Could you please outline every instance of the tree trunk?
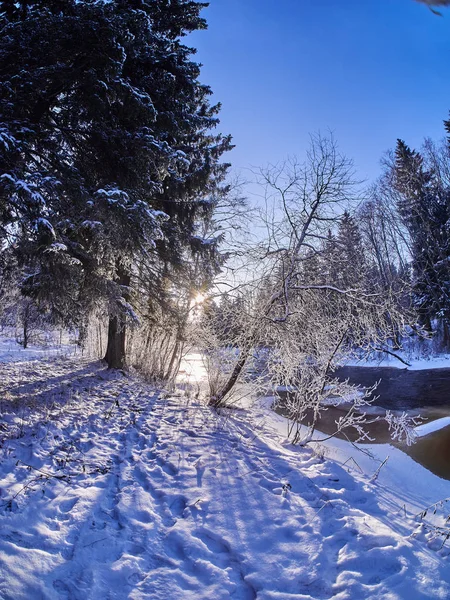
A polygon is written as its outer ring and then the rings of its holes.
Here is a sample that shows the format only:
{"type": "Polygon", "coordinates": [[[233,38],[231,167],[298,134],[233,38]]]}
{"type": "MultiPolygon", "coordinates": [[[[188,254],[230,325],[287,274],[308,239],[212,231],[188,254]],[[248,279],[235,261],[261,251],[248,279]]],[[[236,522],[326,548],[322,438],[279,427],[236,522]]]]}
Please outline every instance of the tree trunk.
{"type": "Polygon", "coordinates": [[[126,353],[125,355],[126,329],[124,319],[118,316],[112,316],[109,318],[108,331],[108,341],[105,359],[110,369],[126,369],[126,353]]]}
{"type": "Polygon", "coordinates": [[[172,372],[176,361],[180,345],[179,335],[177,332],[177,338],[175,342],[174,348],[172,352],[171,358],[166,373],[166,379],[169,380],[171,379],[172,372]]]}
{"type": "Polygon", "coordinates": [[[442,323],[443,329],[443,349],[448,350],[450,346],[450,336],[449,325],[446,319],[444,318],[442,323]]]}
{"type": "Polygon", "coordinates": [[[183,337],[185,333],[189,315],[190,307],[190,302],[189,300],[185,314],[177,328],[176,339],[174,347],[166,374],[167,380],[174,379],[179,370],[182,355],[181,352],[183,337]]]}
{"type": "Polygon", "coordinates": [[[418,320],[420,325],[427,333],[431,334],[432,332],[432,327],[431,318],[427,309],[419,308],[418,315],[418,320]]]}
{"type": "MultiPolygon", "coordinates": [[[[106,353],[104,359],[110,369],[126,369],[126,320],[121,314],[109,316],[108,333],[108,337],[106,353]]],[[[130,286],[130,274],[121,264],[118,269],[117,283],[122,286],[130,286]]],[[[128,294],[124,293],[123,296],[126,301],[128,298],[128,294]]]]}
{"type": "Polygon", "coordinates": [[[28,303],[26,303],[26,304],[23,311],[23,347],[25,350],[28,346],[29,340],[29,336],[30,314],[30,307],[28,303]]]}
{"type": "Polygon", "coordinates": [[[229,378],[226,383],[218,394],[215,398],[211,398],[210,405],[217,407],[219,407],[223,401],[226,395],[232,390],[245,366],[246,362],[250,355],[251,348],[244,348],[229,378]]]}
{"type": "Polygon", "coordinates": [[[23,344],[22,344],[24,349],[27,349],[29,340],[28,335],[28,325],[26,320],[24,320],[23,329],[23,344]]]}

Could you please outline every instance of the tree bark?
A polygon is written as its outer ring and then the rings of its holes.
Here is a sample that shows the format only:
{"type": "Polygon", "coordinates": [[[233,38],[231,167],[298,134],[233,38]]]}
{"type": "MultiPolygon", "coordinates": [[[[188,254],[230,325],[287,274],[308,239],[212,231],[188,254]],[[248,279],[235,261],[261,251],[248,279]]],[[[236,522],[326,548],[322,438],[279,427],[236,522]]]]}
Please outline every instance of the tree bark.
{"type": "Polygon", "coordinates": [[[25,319],[23,326],[23,344],[22,344],[24,349],[27,349],[29,340],[28,333],[28,325],[26,320],[25,319]]]}
{"type": "MultiPolygon", "coordinates": [[[[124,316],[120,314],[116,314],[109,317],[108,332],[108,337],[106,353],[104,359],[110,369],[127,369],[126,354],[126,320],[124,316]]],[[[121,264],[118,269],[117,283],[122,286],[130,286],[130,274],[121,264]]],[[[124,293],[123,296],[126,301],[128,298],[128,294],[124,293]]]]}
{"type": "Polygon", "coordinates": [[[219,407],[223,401],[224,397],[232,390],[245,366],[246,362],[250,355],[251,348],[244,348],[229,378],[226,383],[218,394],[215,398],[211,398],[210,405],[217,407],[219,407]]]}
{"type": "Polygon", "coordinates": [[[23,349],[27,349],[29,341],[29,337],[30,315],[30,306],[28,302],[28,300],[24,307],[23,314],[23,349]]]}
{"type": "Polygon", "coordinates": [[[450,334],[449,325],[446,319],[444,318],[442,322],[443,332],[443,349],[448,350],[450,346],[450,334]]]}

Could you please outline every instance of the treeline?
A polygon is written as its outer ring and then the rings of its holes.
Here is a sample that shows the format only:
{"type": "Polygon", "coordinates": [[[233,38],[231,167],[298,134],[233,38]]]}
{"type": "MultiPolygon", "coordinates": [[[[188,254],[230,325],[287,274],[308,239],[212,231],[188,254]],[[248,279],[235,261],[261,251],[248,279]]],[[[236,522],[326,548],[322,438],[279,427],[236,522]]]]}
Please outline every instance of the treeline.
{"type": "MultiPolygon", "coordinates": [[[[417,314],[418,325],[430,333],[438,332],[440,348],[448,350],[450,343],[449,325],[450,309],[450,148],[448,139],[439,144],[427,139],[420,151],[412,150],[403,140],[398,140],[395,151],[385,158],[383,172],[378,182],[371,188],[368,198],[356,213],[355,219],[360,231],[367,263],[379,283],[384,289],[393,288],[401,292],[401,301],[404,306],[411,305],[417,314]]],[[[445,130],[450,133],[450,122],[445,120],[445,130]]]]}
{"type": "MultiPolygon", "coordinates": [[[[326,200],[327,213],[317,212],[308,223],[315,191],[305,194],[304,180],[299,175],[298,165],[283,164],[261,172],[265,198],[275,200],[281,213],[285,212],[285,221],[276,217],[276,209],[264,220],[269,233],[261,245],[260,260],[268,262],[263,280],[258,280],[255,285],[239,286],[231,293],[225,293],[220,304],[213,303],[207,310],[214,332],[224,345],[227,340],[245,338],[249,329],[247,315],[261,311],[261,305],[281,289],[285,299],[279,304],[288,303],[289,290],[286,284],[288,278],[292,301],[300,289],[321,292],[321,299],[315,296],[313,309],[319,314],[325,297],[329,313],[326,321],[330,330],[341,317],[335,301],[336,295],[346,296],[351,304],[352,298],[372,300],[381,305],[388,299],[389,307],[378,321],[377,328],[390,333],[383,344],[376,342],[365,346],[366,351],[395,352],[416,340],[423,351],[449,351],[450,344],[450,140],[444,140],[438,144],[427,138],[419,151],[409,148],[404,141],[398,140],[395,149],[382,158],[382,172],[378,180],[366,190],[351,190],[352,182],[343,176],[333,185],[331,205],[336,204],[330,211],[330,198],[326,200]],[[305,239],[299,240],[306,222],[309,229],[305,239]],[[339,198],[340,184],[346,184],[345,194],[339,198]],[[294,245],[301,240],[297,252],[294,245]],[[432,343],[423,344],[427,337],[432,343]],[[294,267],[292,254],[296,252],[294,267]]],[[[328,149],[315,148],[321,167],[329,158],[328,149]]],[[[349,348],[358,346],[358,337],[347,332],[345,342],[349,348]]],[[[316,190],[325,189],[324,182],[316,173],[316,190]]],[[[285,313],[271,316],[278,321],[289,318],[284,308],[285,313]]],[[[270,341],[271,333],[264,327],[264,339],[270,341]]],[[[445,121],[445,130],[450,134],[450,121],[445,121]]],[[[314,175],[308,173],[308,181],[314,180],[314,175]]],[[[299,336],[305,338],[305,326],[299,336]]],[[[318,321],[308,314],[309,321],[318,321]]],[[[367,303],[366,314],[371,313],[367,303]]],[[[373,326],[367,323],[367,331],[373,326]]]]}

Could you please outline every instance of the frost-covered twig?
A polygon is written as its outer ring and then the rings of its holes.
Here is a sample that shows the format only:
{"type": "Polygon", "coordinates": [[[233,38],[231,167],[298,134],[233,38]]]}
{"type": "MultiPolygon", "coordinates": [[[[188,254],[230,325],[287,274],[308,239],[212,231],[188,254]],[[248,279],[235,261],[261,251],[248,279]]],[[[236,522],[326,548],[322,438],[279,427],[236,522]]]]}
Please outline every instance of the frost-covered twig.
{"type": "Polygon", "coordinates": [[[443,539],[441,549],[450,538],[450,513],[446,512],[438,517],[444,522],[441,526],[430,522],[428,523],[423,520],[431,513],[434,516],[450,502],[450,497],[447,497],[439,501],[430,505],[415,515],[416,520],[421,521],[426,530],[433,534],[434,537],[442,537],[443,539]]]}
{"type": "Polygon", "coordinates": [[[385,419],[388,424],[392,439],[401,442],[405,442],[409,446],[413,444],[416,441],[417,435],[415,428],[422,423],[422,419],[420,415],[416,416],[409,416],[406,412],[402,412],[400,415],[396,415],[387,409],[385,419]]]}
{"type": "Polygon", "coordinates": [[[382,462],[379,466],[375,472],[372,476],[370,480],[372,483],[376,481],[377,480],[379,475],[382,468],[387,462],[389,458],[389,456],[387,456],[382,462]]]}
{"type": "Polygon", "coordinates": [[[354,463],[357,467],[361,473],[362,475],[363,473],[363,471],[360,466],[354,458],[350,456],[343,464],[342,466],[345,466],[350,460],[354,462],[354,463]]]}

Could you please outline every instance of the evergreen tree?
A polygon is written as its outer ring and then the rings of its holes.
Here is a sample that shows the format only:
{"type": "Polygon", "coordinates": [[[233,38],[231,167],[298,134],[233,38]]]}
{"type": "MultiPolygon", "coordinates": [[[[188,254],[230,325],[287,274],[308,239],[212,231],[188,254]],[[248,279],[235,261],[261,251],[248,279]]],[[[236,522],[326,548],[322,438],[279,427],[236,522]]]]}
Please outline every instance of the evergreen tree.
{"type": "Polygon", "coordinates": [[[47,305],[62,322],[80,325],[96,302],[107,300],[110,320],[106,360],[111,367],[125,366],[125,322],[133,313],[131,303],[133,266],[137,259],[150,262],[155,273],[161,265],[180,265],[186,254],[204,253],[216,261],[217,245],[204,243],[196,234],[197,220],[207,218],[215,206],[209,197],[221,185],[228,166],[219,162],[223,152],[231,148],[230,138],[213,133],[220,107],[209,103],[210,88],[199,83],[199,65],[190,59],[194,51],[181,43],[180,38],[191,31],[206,28],[200,13],[205,3],[188,0],[112,0],[108,3],[89,0],[25,0],[17,2],[0,1],[0,64],[0,146],[2,150],[0,169],[0,215],[2,236],[10,238],[23,262],[36,265],[33,274],[23,282],[23,291],[47,305]]]}
{"type": "Polygon", "coordinates": [[[393,184],[397,194],[397,205],[398,211],[409,233],[411,245],[413,280],[413,300],[419,312],[420,320],[427,328],[431,330],[431,319],[437,317],[443,321],[445,343],[449,344],[448,327],[450,316],[450,289],[449,272],[450,242],[448,234],[450,223],[450,191],[442,186],[432,170],[426,169],[422,155],[411,149],[402,141],[398,139],[393,170],[393,184]]]}
{"type": "Polygon", "coordinates": [[[336,263],[337,279],[336,284],[343,289],[359,288],[367,275],[367,265],[365,257],[365,251],[358,225],[355,220],[348,211],[345,211],[339,223],[338,228],[336,248],[336,263]]]}

